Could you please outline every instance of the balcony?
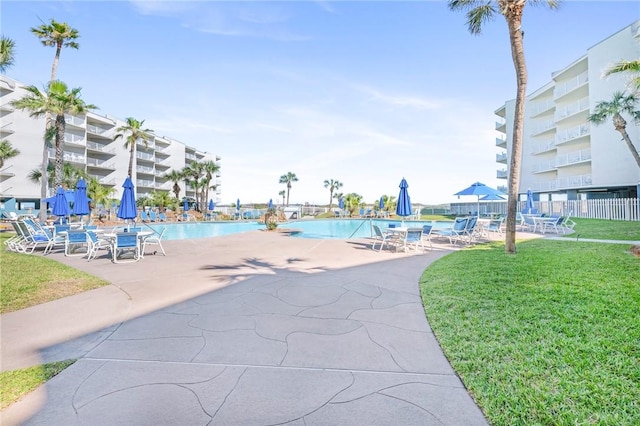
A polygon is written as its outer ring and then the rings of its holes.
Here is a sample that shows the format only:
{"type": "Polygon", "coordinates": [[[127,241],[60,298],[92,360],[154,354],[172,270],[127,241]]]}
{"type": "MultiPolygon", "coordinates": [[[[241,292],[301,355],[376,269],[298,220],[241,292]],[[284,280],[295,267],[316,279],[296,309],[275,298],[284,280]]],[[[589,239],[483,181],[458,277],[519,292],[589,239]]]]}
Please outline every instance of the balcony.
{"type": "Polygon", "coordinates": [[[572,141],[577,139],[583,137],[590,135],[590,125],[587,123],[586,123],[570,128],[558,131],[556,135],[556,145],[558,145],[572,141]]]}
{"type": "Polygon", "coordinates": [[[538,154],[551,151],[555,149],[556,149],[556,144],[555,139],[550,139],[546,141],[536,145],[532,147],[532,149],[531,154],[535,155],[538,154]]]}
{"type": "Polygon", "coordinates": [[[500,179],[507,179],[508,177],[508,171],[505,169],[501,170],[497,170],[496,175],[497,178],[500,179]]]}
{"type": "Polygon", "coordinates": [[[197,161],[197,158],[195,154],[187,153],[185,153],[185,159],[195,161],[197,161]]]}
{"type": "Polygon", "coordinates": [[[115,170],[116,168],[113,162],[105,160],[94,159],[92,158],[88,158],[86,162],[87,166],[90,167],[106,169],[111,170],[115,170]]]}
{"type": "Polygon", "coordinates": [[[554,101],[550,99],[550,100],[538,102],[530,105],[530,113],[529,117],[532,118],[542,114],[549,111],[553,109],[555,105],[554,101]]]}
{"type": "Polygon", "coordinates": [[[550,131],[555,129],[555,124],[554,120],[547,120],[537,125],[536,127],[530,135],[531,136],[535,136],[541,134],[545,132],[550,131]]]}
{"type": "Polygon", "coordinates": [[[551,180],[553,181],[547,181],[537,182],[532,185],[532,190],[536,192],[551,192],[556,190],[557,184],[556,180],[551,180]]]}
{"type": "MultiPolygon", "coordinates": [[[[84,156],[79,154],[67,152],[64,152],[63,157],[64,161],[69,162],[81,164],[86,164],[87,160],[88,159],[84,156]]],[[[55,159],[55,148],[50,148],[52,149],[48,149],[48,154],[50,159],[55,159]]]]}
{"type": "Polygon", "coordinates": [[[556,164],[555,160],[548,160],[546,161],[542,161],[537,163],[532,166],[532,173],[543,173],[553,171],[557,170],[556,169],[556,164]]]}
{"type": "Polygon", "coordinates": [[[497,154],[496,155],[496,162],[501,163],[506,163],[507,159],[507,153],[499,153],[497,154]]]}
{"type": "Polygon", "coordinates": [[[109,148],[108,145],[96,143],[97,142],[91,142],[87,141],[86,145],[88,150],[104,153],[112,155],[115,155],[115,149],[113,148],[109,148]]]}
{"type": "Polygon", "coordinates": [[[155,172],[153,167],[141,166],[137,166],[136,169],[137,172],[149,174],[154,174],[155,172]]]}
{"type": "Polygon", "coordinates": [[[64,114],[66,124],[69,125],[79,127],[83,127],[85,123],[85,119],[67,114],[64,114]]]}
{"type": "Polygon", "coordinates": [[[499,131],[503,133],[506,133],[506,121],[504,120],[499,120],[495,122],[495,130],[499,131]]]}
{"type": "Polygon", "coordinates": [[[94,125],[89,125],[89,123],[86,127],[88,133],[106,138],[110,138],[111,137],[107,135],[110,133],[110,130],[102,128],[98,126],[94,125]]]}
{"type": "Polygon", "coordinates": [[[100,184],[110,186],[114,186],[117,184],[116,183],[115,179],[104,176],[97,175],[93,174],[89,174],[89,177],[96,179],[100,184]]]}
{"type": "Polygon", "coordinates": [[[4,124],[4,125],[0,127],[0,136],[4,137],[12,134],[16,132],[15,131],[13,128],[13,124],[11,121],[10,123],[4,124]]]}
{"type": "Polygon", "coordinates": [[[137,179],[136,182],[136,186],[140,187],[151,188],[155,188],[155,182],[152,180],[137,179]]]}
{"type": "Polygon", "coordinates": [[[496,145],[497,147],[506,148],[507,144],[506,138],[498,138],[500,137],[496,138],[496,145]]]}
{"type": "Polygon", "coordinates": [[[556,184],[558,189],[567,189],[576,188],[587,187],[592,185],[592,175],[579,175],[577,176],[573,176],[557,179],[556,184]]]}
{"type": "Polygon", "coordinates": [[[588,73],[585,71],[577,76],[565,82],[560,84],[556,84],[554,91],[554,100],[582,86],[588,82],[588,73]]]}
{"type": "Polygon", "coordinates": [[[496,189],[504,194],[507,194],[508,192],[508,187],[505,185],[501,185],[503,186],[498,186],[496,189]]]}
{"type": "Polygon", "coordinates": [[[136,158],[149,161],[155,161],[154,154],[147,153],[143,152],[136,152],[136,158]]]}
{"type": "Polygon", "coordinates": [[[2,79],[0,79],[0,91],[4,91],[11,92],[15,91],[15,83],[10,82],[2,79]]]}
{"type": "Polygon", "coordinates": [[[557,122],[581,112],[588,111],[589,107],[589,97],[585,97],[580,100],[566,106],[560,108],[556,108],[556,111],[554,115],[554,120],[557,122]]]}
{"type": "Polygon", "coordinates": [[[66,144],[80,146],[85,146],[85,140],[84,136],[69,133],[65,133],[63,139],[64,143],[66,144]]]}
{"type": "Polygon", "coordinates": [[[556,157],[556,167],[564,167],[591,161],[591,151],[592,150],[588,149],[572,152],[556,157]]]}
{"type": "Polygon", "coordinates": [[[14,107],[8,103],[6,104],[0,105],[0,112],[5,113],[9,113],[15,111],[14,107]]]}

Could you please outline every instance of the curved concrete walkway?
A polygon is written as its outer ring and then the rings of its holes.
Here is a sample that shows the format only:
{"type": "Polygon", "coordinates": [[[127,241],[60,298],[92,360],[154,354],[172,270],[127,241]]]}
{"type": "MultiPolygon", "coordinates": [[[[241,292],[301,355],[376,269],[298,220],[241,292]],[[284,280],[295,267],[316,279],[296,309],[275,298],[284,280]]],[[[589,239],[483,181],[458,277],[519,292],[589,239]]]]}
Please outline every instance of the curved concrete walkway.
{"type": "Polygon", "coordinates": [[[277,233],[253,232],[217,238],[165,242],[167,257],[149,255],[140,263],[115,265],[103,258],[91,261],[54,254],[55,259],[109,280],[113,285],[2,316],[2,369],[7,370],[59,359],[80,358],[76,363],[0,415],[1,424],[92,425],[182,424],[301,425],[481,425],[488,424],[444,356],[426,320],[417,285],[422,271],[433,261],[450,251],[436,248],[423,255],[370,251],[368,241],[315,240],[292,238],[277,233]]]}

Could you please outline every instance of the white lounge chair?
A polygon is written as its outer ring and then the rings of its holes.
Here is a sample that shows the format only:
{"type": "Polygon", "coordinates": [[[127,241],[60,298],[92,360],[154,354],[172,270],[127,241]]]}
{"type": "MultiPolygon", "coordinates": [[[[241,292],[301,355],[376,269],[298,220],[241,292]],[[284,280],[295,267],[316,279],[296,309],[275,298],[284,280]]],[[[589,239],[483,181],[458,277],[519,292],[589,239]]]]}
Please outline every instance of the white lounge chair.
{"type": "Polygon", "coordinates": [[[371,225],[374,232],[374,237],[373,235],[374,240],[372,244],[372,250],[375,250],[376,243],[380,242],[380,246],[379,251],[381,251],[385,245],[389,248],[397,243],[397,239],[395,235],[388,233],[383,232],[378,225],[371,225]]]}
{"type": "MultiPolygon", "coordinates": [[[[166,227],[162,227],[159,233],[156,231],[155,233],[145,237],[142,240],[142,247],[140,257],[143,258],[146,251],[147,245],[154,245],[159,247],[163,255],[166,256],[166,254],[162,245],[161,241],[166,231],[166,227]]],[[[154,250],[154,254],[156,253],[154,250]]]]}

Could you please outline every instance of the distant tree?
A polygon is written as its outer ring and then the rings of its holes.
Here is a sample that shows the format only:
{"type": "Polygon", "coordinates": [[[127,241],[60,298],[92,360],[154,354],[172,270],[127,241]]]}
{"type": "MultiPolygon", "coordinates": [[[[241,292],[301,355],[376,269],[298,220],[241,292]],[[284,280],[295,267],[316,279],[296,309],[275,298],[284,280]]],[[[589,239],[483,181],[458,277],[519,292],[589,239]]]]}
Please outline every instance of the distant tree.
{"type": "Polygon", "coordinates": [[[55,116],[55,166],[56,178],[54,183],[56,187],[61,185],[62,170],[64,161],[64,137],[66,126],[65,114],[77,115],[84,114],[90,110],[98,108],[94,105],[85,103],[80,97],[81,88],[76,88],[69,90],[66,84],[61,81],[57,80],[50,84],[46,93],[41,92],[36,86],[30,86],[26,88],[27,94],[22,98],[10,103],[15,107],[22,110],[29,110],[32,117],[38,117],[47,114],[55,116]]]}
{"type": "Polygon", "coordinates": [[[544,3],[551,9],[558,8],[559,0],[448,0],[448,7],[453,11],[466,10],[467,25],[469,30],[472,34],[480,34],[484,23],[494,18],[498,14],[503,15],[507,23],[512,57],[516,75],[517,92],[516,97],[508,184],[508,200],[505,245],[505,253],[516,254],[516,220],[517,200],[521,169],[522,144],[524,123],[524,107],[526,94],[527,76],[527,71],[524,54],[522,20],[526,3],[535,4],[544,3]]]}
{"type": "Polygon", "coordinates": [[[217,187],[217,185],[212,185],[211,183],[213,179],[220,171],[220,166],[212,160],[208,160],[203,162],[204,181],[203,183],[205,192],[203,201],[204,203],[203,208],[208,203],[209,197],[209,190],[211,189],[215,190],[217,187]]]}
{"type": "Polygon", "coordinates": [[[330,191],[330,200],[329,209],[333,208],[332,207],[332,204],[334,192],[335,191],[339,189],[343,186],[343,183],[342,183],[337,180],[332,179],[328,179],[324,181],[324,187],[329,189],[330,191]]]}
{"type": "Polygon", "coordinates": [[[184,176],[182,172],[177,170],[173,170],[166,174],[165,173],[165,177],[173,182],[173,185],[172,190],[175,195],[176,199],[180,200],[180,193],[181,189],[178,183],[184,180],[184,176]]]}
{"type": "Polygon", "coordinates": [[[279,190],[279,196],[282,196],[283,200],[282,202],[284,206],[285,203],[286,190],[285,192],[285,190],[281,190],[280,192],[279,190]]]}
{"type": "Polygon", "coordinates": [[[15,157],[20,154],[20,151],[14,148],[10,142],[6,140],[0,140],[0,168],[4,167],[5,161],[11,158],[15,157]]]}
{"type": "Polygon", "coordinates": [[[133,177],[132,171],[133,169],[133,164],[135,156],[136,144],[139,139],[142,140],[146,148],[151,136],[148,134],[154,131],[150,129],[142,129],[145,120],[139,121],[132,117],[128,117],[126,120],[127,124],[116,129],[116,134],[113,139],[115,141],[120,138],[126,138],[125,140],[124,147],[129,149],[130,155],[128,170],[128,176],[133,177]]]}
{"type": "Polygon", "coordinates": [[[15,41],[7,37],[3,36],[0,39],[0,72],[4,73],[7,69],[13,66],[15,58],[15,41]]]}
{"type": "Polygon", "coordinates": [[[205,173],[204,172],[203,164],[194,161],[189,164],[182,169],[182,173],[188,186],[194,190],[196,194],[196,210],[201,211],[203,206],[204,182],[205,173]]]}
{"type": "MultiPolygon", "coordinates": [[[[61,51],[63,47],[78,49],[80,45],[75,41],[80,37],[78,31],[70,26],[66,23],[60,23],[52,19],[49,24],[42,23],[40,26],[31,28],[31,32],[40,39],[43,46],[55,46],[56,50],[52,66],[49,84],[53,85],[55,80],[61,51]]],[[[51,114],[47,112],[45,115],[45,128],[43,144],[41,172],[44,176],[47,172],[47,166],[49,162],[48,149],[54,134],[54,124],[51,119],[51,114]]],[[[41,202],[43,203],[47,196],[47,185],[48,179],[42,179],[41,184],[41,202]]],[[[46,210],[40,209],[40,218],[43,223],[46,219],[46,210]]]]}
{"type": "Polygon", "coordinates": [[[101,205],[106,207],[110,204],[111,199],[115,192],[115,188],[109,186],[103,185],[97,179],[93,177],[88,177],[87,186],[87,196],[92,200],[91,202],[93,206],[101,205]]]}
{"type": "Polygon", "coordinates": [[[640,99],[640,95],[635,93],[629,94],[625,94],[622,92],[618,91],[614,93],[611,101],[601,101],[597,103],[593,113],[588,118],[589,121],[597,125],[599,125],[610,119],[612,120],[615,130],[619,132],[639,167],[640,167],[640,157],[626,130],[627,123],[621,114],[628,114],[633,118],[635,122],[640,122],[640,111],[636,110],[636,105],[640,99]]]}
{"type": "Polygon", "coordinates": [[[363,197],[360,195],[356,193],[349,193],[344,196],[345,209],[347,209],[352,214],[361,206],[363,197]]]}
{"type": "MultiPolygon", "coordinates": [[[[76,167],[69,163],[64,163],[62,169],[62,177],[60,178],[61,186],[70,189],[74,188],[77,182],[80,178],[89,179],[89,177],[85,170],[76,167]]],[[[53,187],[56,181],[56,176],[55,165],[49,163],[46,176],[49,181],[49,185],[53,187]]],[[[36,168],[31,170],[28,175],[29,180],[34,183],[40,183],[42,175],[40,169],[36,168]]]]}
{"type": "Polygon", "coordinates": [[[636,93],[640,92],[640,60],[636,60],[631,61],[625,60],[619,62],[615,64],[610,67],[605,71],[604,76],[609,76],[614,74],[623,73],[629,74],[631,76],[630,87],[632,91],[636,93]]]}
{"type": "Polygon", "coordinates": [[[281,176],[279,180],[280,185],[281,184],[286,184],[287,189],[286,202],[287,207],[289,204],[289,199],[290,191],[292,184],[292,182],[296,182],[299,180],[298,179],[295,173],[289,172],[288,173],[281,176]]]}

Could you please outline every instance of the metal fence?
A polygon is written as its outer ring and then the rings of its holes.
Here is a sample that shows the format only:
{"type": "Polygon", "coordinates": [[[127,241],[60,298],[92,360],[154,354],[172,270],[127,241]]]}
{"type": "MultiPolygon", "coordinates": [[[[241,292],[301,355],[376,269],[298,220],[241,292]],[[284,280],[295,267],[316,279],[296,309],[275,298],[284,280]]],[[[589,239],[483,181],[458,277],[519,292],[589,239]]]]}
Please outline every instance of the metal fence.
{"type": "MultiPolygon", "coordinates": [[[[534,202],[534,206],[539,212],[547,215],[554,214],[582,218],[615,220],[630,221],[640,221],[640,199],[636,198],[616,198],[611,199],[570,200],[566,201],[538,201],[534,202]]],[[[480,203],[480,215],[493,213],[506,215],[507,211],[507,204],[505,200],[504,202],[494,202],[480,203]]],[[[474,214],[478,209],[478,203],[469,202],[467,203],[451,203],[451,214],[458,215],[474,214]]],[[[526,202],[522,201],[518,203],[518,211],[524,210],[526,202]]]]}

